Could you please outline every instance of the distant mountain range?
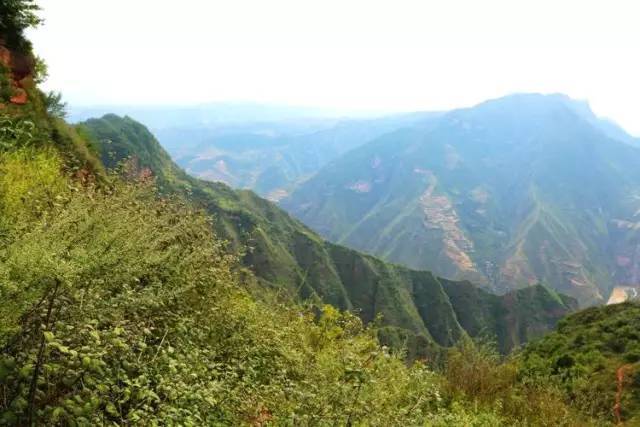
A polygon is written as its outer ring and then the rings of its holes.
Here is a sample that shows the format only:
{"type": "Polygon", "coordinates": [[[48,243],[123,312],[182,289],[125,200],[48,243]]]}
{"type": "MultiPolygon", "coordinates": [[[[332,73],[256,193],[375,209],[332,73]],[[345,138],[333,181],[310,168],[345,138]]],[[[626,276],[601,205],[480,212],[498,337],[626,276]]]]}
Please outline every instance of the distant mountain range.
{"type": "Polygon", "coordinates": [[[472,280],[498,292],[543,282],[588,304],[605,302],[615,284],[635,285],[640,282],[640,164],[640,143],[612,122],[597,118],[586,104],[561,95],[524,94],[488,101],[472,108],[456,110],[440,116],[427,128],[408,127],[382,136],[347,153],[323,168],[282,201],[282,206],[328,239],[415,268],[431,270],[444,277],[472,280]]]}
{"type": "Polygon", "coordinates": [[[463,336],[489,335],[496,338],[500,350],[505,352],[552,328],[561,317],[577,307],[576,301],[542,286],[536,286],[499,296],[494,295],[467,282],[459,282],[442,279],[429,272],[410,270],[326,241],[274,204],[257,196],[253,192],[233,190],[224,184],[202,181],[189,176],[175,164],[147,129],[132,119],[107,115],[99,119],[91,119],[78,125],[80,132],[92,140],[106,168],[115,168],[123,159],[134,158],[140,171],[147,168],[153,172],[163,194],[184,195],[211,214],[218,235],[230,241],[233,249],[244,252],[242,262],[255,276],[257,294],[264,287],[278,289],[292,296],[328,303],[340,308],[355,311],[367,323],[382,315],[380,337],[386,343],[395,347],[407,347],[412,358],[454,344],[463,336]]]}
{"type": "Polygon", "coordinates": [[[315,122],[334,119],[340,115],[331,111],[318,108],[302,107],[269,104],[234,102],[218,102],[195,105],[180,106],[174,105],[116,105],[72,106],[69,112],[69,121],[78,122],[112,113],[126,115],[146,124],[149,128],[154,130],[176,128],[202,128],[213,129],[237,125],[245,125],[249,123],[300,122],[310,121],[315,122]]]}
{"type": "MultiPolygon", "coordinates": [[[[337,118],[316,110],[252,105],[215,105],[187,108],[115,108],[116,112],[128,114],[150,125],[176,162],[192,175],[211,181],[220,181],[237,188],[248,188],[280,205],[329,240],[416,269],[426,269],[453,280],[470,280],[498,293],[542,282],[579,299],[582,305],[606,302],[615,286],[632,287],[640,283],[640,242],[636,232],[640,227],[640,141],[609,120],[597,117],[586,102],[574,100],[564,95],[517,94],[483,103],[474,107],[442,113],[414,113],[358,119],[337,118]]],[[[77,120],[100,110],[76,110],[72,116],[77,120]]]]}
{"type": "Polygon", "coordinates": [[[310,177],[328,163],[350,150],[392,131],[409,126],[426,126],[441,113],[409,113],[381,117],[343,118],[333,113],[318,109],[251,104],[235,104],[222,103],[190,107],[137,107],[117,106],[74,108],[71,113],[71,120],[77,122],[111,113],[126,115],[147,125],[180,166],[193,175],[207,180],[224,182],[233,187],[251,189],[274,202],[288,195],[296,185],[310,177]]]}

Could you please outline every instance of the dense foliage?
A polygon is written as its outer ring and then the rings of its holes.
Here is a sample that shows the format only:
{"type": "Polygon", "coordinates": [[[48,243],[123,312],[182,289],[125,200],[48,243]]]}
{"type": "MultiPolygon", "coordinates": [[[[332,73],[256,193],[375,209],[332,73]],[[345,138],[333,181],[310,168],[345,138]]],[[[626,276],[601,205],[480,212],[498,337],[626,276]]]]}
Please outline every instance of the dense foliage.
{"type": "MultiPolygon", "coordinates": [[[[438,401],[430,374],[419,366],[407,371],[401,360],[380,349],[358,319],[326,307],[318,323],[312,313],[301,308],[269,307],[250,299],[239,286],[231,267],[234,261],[211,234],[207,218],[175,200],[157,200],[149,187],[118,184],[112,190],[78,189],[52,195],[23,193],[23,205],[17,204],[9,192],[1,192],[4,214],[13,219],[0,256],[0,291],[3,303],[0,347],[4,348],[0,367],[2,414],[3,423],[58,422],[95,423],[173,420],[179,423],[250,422],[253,418],[303,420],[377,420],[381,424],[394,423],[395,417],[420,417],[438,401]],[[32,205],[51,205],[47,211],[34,216],[21,215],[32,205]],[[365,410],[370,404],[380,408],[376,414],[365,410]]],[[[1,158],[6,171],[23,165],[26,153],[1,158]]],[[[43,164],[46,153],[34,154],[35,167],[48,166],[45,177],[57,167],[55,158],[43,164]]],[[[2,174],[3,180],[14,179],[16,174],[2,174]]]]}
{"type": "Polygon", "coordinates": [[[567,400],[591,416],[607,420],[619,419],[633,425],[640,423],[640,373],[638,369],[640,360],[640,306],[636,303],[625,303],[603,307],[593,307],[572,315],[560,322],[557,331],[528,346],[521,357],[523,370],[531,377],[554,379],[564,390],[567,400]]]}
{"type": "MultiPolygon", "coordinates": [[[[0,318],[0,422],[4,424],[124,424],[237,425],[241,424],[352,425],[551,425],[572,425],[569,410],[556,400],[562,411],[555,415],[546,410],[548,402],[527,412],[502,405],[527,391],[510,376],[509,387],[489,387],[481,401],[465,390],[459,391],[455,381],[464,365],[452,363],[444,378],[419,362],[407,367],[403,357],[378,344],[375,327],[365,327],[359,318],[325,305],[298,305],[265,290],[259,300],[246,291],[234,257],[213,233],[209,218],[178,198],[159,198],[151,180],[146,176],[127,184],[114,177],[100,186],[68,174],[71,170],[54,148],[28,146],[7,151],[0,156],[0,204],[3,228],[0,256],[0,318]]],[[[485,357],[469,345],[452,350],[452,361],[457,357],[485,357]]],[[[493,374],[503,369],[495,354],[485,362],[491,367],[483,381],[496,381],[493,374]]]]}

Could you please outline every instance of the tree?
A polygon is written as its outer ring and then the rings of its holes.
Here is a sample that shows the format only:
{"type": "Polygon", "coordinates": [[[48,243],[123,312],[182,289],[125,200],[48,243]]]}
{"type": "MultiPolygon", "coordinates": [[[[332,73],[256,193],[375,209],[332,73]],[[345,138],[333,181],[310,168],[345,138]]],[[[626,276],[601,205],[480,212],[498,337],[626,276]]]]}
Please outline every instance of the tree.
{"type": "Polygon", "coordinates": [[[0,0],[0,37],[8,47],[24,52],[30,50],[30,45],[24,36],[24,30],[30,27],[34,27],[42,23],[42,19],[36,14],[41,8],[32,0],[0,0]]]}
{"type": "Polygon", "coordinates": [[[52,91],[44,94],[44,103],[47,110],[48,114],[54,117],[63,119],[67,116],[66,107],[66,103],[62,101],[62,97],[61,93],[52,91]]]}

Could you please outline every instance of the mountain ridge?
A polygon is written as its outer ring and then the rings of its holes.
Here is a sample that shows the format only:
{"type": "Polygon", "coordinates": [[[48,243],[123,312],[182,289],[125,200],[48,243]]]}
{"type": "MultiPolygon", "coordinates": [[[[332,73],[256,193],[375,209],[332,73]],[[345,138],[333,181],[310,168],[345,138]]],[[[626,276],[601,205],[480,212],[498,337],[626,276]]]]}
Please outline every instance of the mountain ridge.
{"type": "MultiPolygon", "coordinates": [[[[620,232],[616,220],[635,223],[632,216],[637,209],[634,196],[640,189],[640,177],[633,165],[640,160],[640,151],[631,145],[608,138],[605,132],[584,119],[585,105],[569,103],[566,96],[528,94],[502,98],[445,114],[431,130],[407,129],[385,135],[348,153],[325,167],[281,202],[281,206],[330,240],[415,268],[430,269],[445,277],[483,282],[499,292],[543,281],[562,292],[578,297],[582,304],[603,302],[616,281],[635,274],[633,247],[625,248],[620,256],[632,256],[631,267],[616,266],[607,253],[607,246],[619,245],[608,236],[620,232]]],[[[634,237],[624,232],[627,243],[634,237]]]]}
{"type": "MultiPolygon", "coordinates": [[[[133,156],[137,158],[138,167],[149,167],[156,176],[160,190],[186,194],[213,215],[215,227],[219,235],[231,241],[235,248],[247,248],[242,261],[264,286],[285,289],[304,298],[317,298],[343,309],[356,310],[364,321],[369,322],[381,313],[385,324],[413,334],[409,341],[416,343],[423,342],[419,346],[451,345],[466,333],[458,321],[445,288],[438,278],[427,272],[412,271],[400,266],[392,265],[343,247],[325,242],[312,231],[271,203],[246,190],[233,190],[224,184],[205,182],[190,177],[173,163],[150,132],[140,124],[128,118],[107,115],[100,119],[93,119],[78,125],[79,129],[93,139],[107,165],[115,166],[115,160],[133,156]],[[151,143],[155,155],[149,156],[144,147],[151,143]]],[[[529,334],[517,335],[509,334],[503,299],[483,291],[475,294],[465,287],[474,299],[497,309],[487,311],[486,329],[496,336],[502,351],[507,351],[527,339],[529,334]]],[[[562,314],[576,308],[570,300],[558,302],[548,290],[537,295],[531,294],[529,298],[541,300],[556,321],[562,314]]],[[[532,325],[531,336],[539,332],[536,325],[532,325]]],[[[392,334],[388,339],[393,341],[397,335],[392,334]]],[[[523,300],[520,308],[527,306],[523,300]]],[[[471,332],[480,333],[480,328],[471,332]]],[[[553,325],[551,320],[545,327],[553,325]]],[[[409,350],[419,352],[419,348],[409,350]]]]}
{"type": "MultiPolygon", "coordinates": [[[[426,271],[414,271],[328,242],[270,202],[252,192],[194,179],[177,166],[145,127],[131,119],[110,115],[74,126],[66,124],[60,96],[40,92],[34,68],[18,81],[12,67],[0,61],[0,83],[13,85],[0,93],[0,425],[267,425],[541,425],[610,425],[622,421],[633,423],[638,412],[636,371],[626,364],[638,362],[638,336],[633,327],[635,307],[629,304],[586,310],[562,322],[559,331],[507,359],[502,357],[491,346],[469,338],[494,337],[503,352],[548,330],[577,303],[541,284],[496,296],[465,281],[444,280],[426,271]],[[344,304],[352,313],[327,305],[327,299],[344,304]],[[292,301],[294,294],[307,302],[292,301]]],[[[1,3],[0,48],[5,47],[5,32],[9,31],[9,48],[31,55],[24,31],[40,22],[34,0],[18,0],[1,3]]],[[[429,198],[440,198],[433,183],[429,198]]]]}

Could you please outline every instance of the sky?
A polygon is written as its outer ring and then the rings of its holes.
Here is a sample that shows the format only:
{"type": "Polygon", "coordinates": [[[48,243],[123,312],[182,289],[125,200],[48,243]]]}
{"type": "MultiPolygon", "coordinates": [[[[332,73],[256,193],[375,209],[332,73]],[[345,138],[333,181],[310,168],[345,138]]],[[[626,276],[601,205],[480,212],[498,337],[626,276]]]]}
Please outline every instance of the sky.
{"type": "Polygon", "coordinates": [[[635,135],[640,135],[640,3],[636,0],[534,0],[530,1],[512,0],[315,0],[40,0],[45,24],[29,33],[37,54],[47,60],[50,75],[45,88],[60,91],[71,105],[186,105],[224,101],[252,102],[321,107],[339,112],[364,111],[385,112],[452,109],[517,92],[565,93],[575,98],[588,100],[596,113],[611,118],[635,135]]]}

